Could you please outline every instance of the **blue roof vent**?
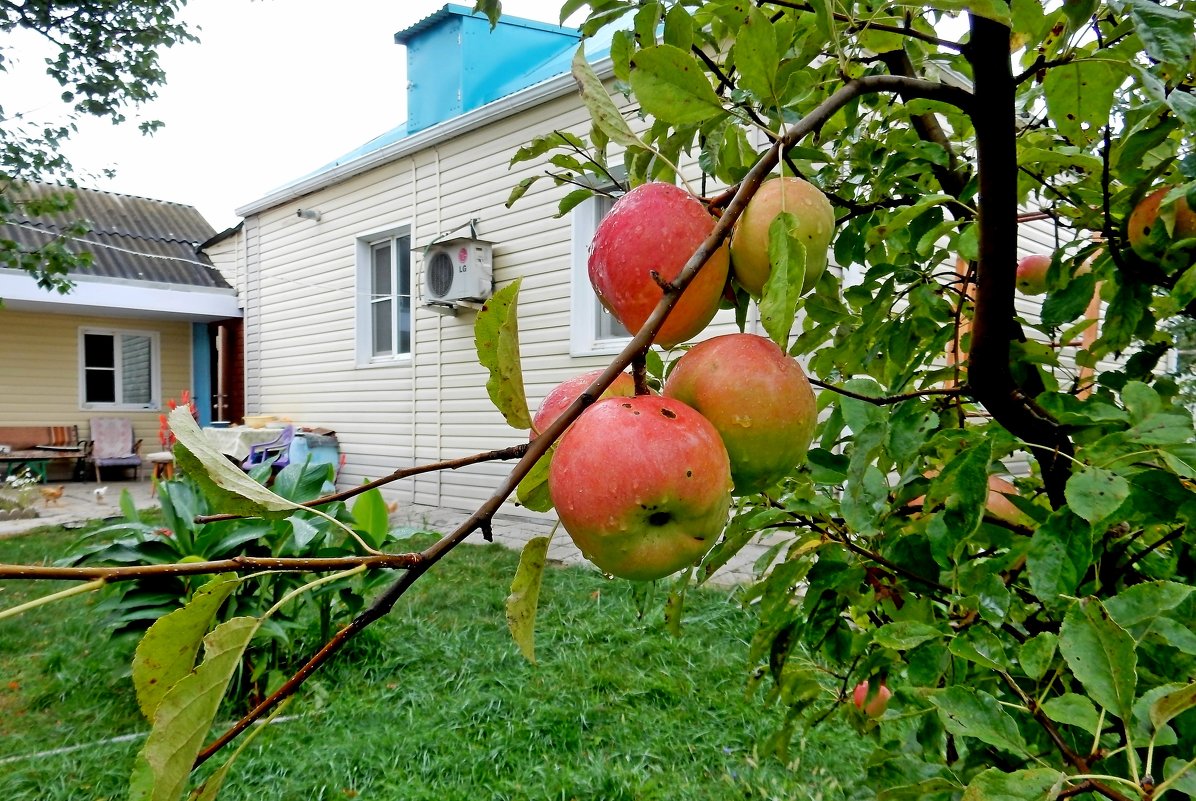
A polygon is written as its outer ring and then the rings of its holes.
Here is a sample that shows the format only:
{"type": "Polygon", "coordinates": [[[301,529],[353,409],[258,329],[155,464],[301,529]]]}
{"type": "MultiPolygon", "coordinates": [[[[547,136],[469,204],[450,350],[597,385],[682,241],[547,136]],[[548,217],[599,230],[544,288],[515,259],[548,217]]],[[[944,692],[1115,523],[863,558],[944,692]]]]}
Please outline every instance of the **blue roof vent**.
{"type": "Polygon", "coordinates": [[[575,48],[581,36],[577,30],[504,15],[493,32],[486,17],[460,5],[447,4],[443,8],[394,36],[395,42],[407,46],[408,108],[407,133],[412,134],[474,109],[527,86],[539,79],[535,69],[551,59],[575,48]],[[513,86],[512,79],[527,75],[528,83],[516,80],[513,86]]]}

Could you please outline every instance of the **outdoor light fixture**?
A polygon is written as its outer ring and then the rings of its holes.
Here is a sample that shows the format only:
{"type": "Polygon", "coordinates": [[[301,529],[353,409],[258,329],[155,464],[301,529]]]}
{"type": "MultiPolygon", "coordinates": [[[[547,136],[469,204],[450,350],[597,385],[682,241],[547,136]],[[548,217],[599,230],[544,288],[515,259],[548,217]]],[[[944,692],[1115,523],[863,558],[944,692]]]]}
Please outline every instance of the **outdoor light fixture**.
{"type": "Polygon", "coordinates": [[[315,209],[298,209],[296,213],[298,218],[313,220],[317,222],[321,220],[322,215],[320,211],[315,209]]]}

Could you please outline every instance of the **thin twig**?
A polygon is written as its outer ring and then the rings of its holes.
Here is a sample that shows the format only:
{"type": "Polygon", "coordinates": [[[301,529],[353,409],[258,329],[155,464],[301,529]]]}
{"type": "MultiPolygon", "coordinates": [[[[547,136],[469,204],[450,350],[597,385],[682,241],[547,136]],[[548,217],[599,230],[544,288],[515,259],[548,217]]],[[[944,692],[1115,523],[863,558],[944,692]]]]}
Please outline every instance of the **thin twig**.
{"type": "MultiPolygon", "coordinates": [[[[412,467],[399,469],[387,476],[302,503],[303,507],[314,507],[351,498],[378,487],[415,475],[449,469],[455,469],[487,461],[507,460],[522,457],[528,448],[528,443],[522,443],[504,448],[412,467]]],[[[245,515],[229,514],[198,515],[194,522],[203,523],[240,519],[245,515]]]]}
{"type": "Polygon", "coordinates": [[[890,405],[925,396],[956,396],[968,394],[967,386],[961,386],[945,388],[933,388],[889,396],[877,397],[869,396],[826,383],[814,378],[809,378],[810,383],[821,388],[852,398],[870,403],[879,406],[890,405]]]}
{"type": "Polygon", "coordinates": [[[226,572],[254,572],[263,570],[285,572],[314,572],[337,571],[360,566],[375,569],[406,569],[418,564],[421,558],[418,553],[387,554],[383,553],[341,557],[313,558],[292,558],[239,556],[226,559],[184,563],[120,566],[92,566],[68,567],[0,564],[0,579],[13,580],[60,580],[83,581],[97,579],[109,582],[128,581],[151,577],[197,575],[226,572]]]}

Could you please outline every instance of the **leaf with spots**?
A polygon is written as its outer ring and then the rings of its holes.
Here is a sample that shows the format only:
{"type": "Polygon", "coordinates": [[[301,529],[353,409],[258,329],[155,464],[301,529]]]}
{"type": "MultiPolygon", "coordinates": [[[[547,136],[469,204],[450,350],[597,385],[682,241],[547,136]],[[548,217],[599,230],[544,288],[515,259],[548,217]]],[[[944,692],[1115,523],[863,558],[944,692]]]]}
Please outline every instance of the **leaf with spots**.
{"type": "Polygon", "coordinates": [[[701,123],[724,113],[723,105],[695,57],[689,53],[671,45],[658,45],[642,49],[631,58],[631,86],[644,111],[658,120],[674,125],[701,123]]]}
{"type": "Polygon", "coordinates": [[[1094,140],[1109,118],[1115,90],[1124,78],[1124,73],[1106,60],[1078,59],[1068,64],[1060,65],[1048,71],[1044,80],[1044,90],[1051,119],[1060,133],[1077,145],[1094,140]]]}
{"type": "Polygon", "coordinates": [[[1090,597],[1076,601],[1068,611],[1061,626],[1059,649],[1076,678],[1094,701],[1124,721],[1130,721],[1137,683],[1137,657],[1133,638],[1127,631],[1114,622],[1098,599],[1090,597]]]}
{"type": "Polygon", "coordinates": [[[517,646],[528,661],[535,664],[535,621],[541,584],[547,561],[547,553],[552,537],[536,537],[529,540],[522,550],[518,567],[506,601],[506,615],[508,627],[517,646]]]}
{"type": "Polygon", "coordinates": [[[782,350],[788,350],[788,340],[793,326],[805,279],[806,267],[806,255],[804,246],[800,238],[789,233],[797,228],[797,221],[793,214],[783,211],[770,223],[768,247],[770,270],[759,305],[761,322],[766,331],[782,350]]]}
{"type": "Polygon", "coordinates": [[[607,92],[601,80],[593,70],[585,56],[585,45],[578,48],[573,59],[571,68],[572,74],[579,88],[579,93],[590,114],[595,126],[603,132],[610,140],[627,147],[644,147],[643,143],[633,132],[607,92]]]}
{"type": "Polygon", "coordinates": [[[1100,522],[1116,511],[1130,494],[1130,485],[1126,479],[1106,469],[1097,467],[1087,467],[1068,478],[1065,490],[1065,497],[1072,511],[1093,524],[1100,522]]]}
{"type": "Polygon", "coordinates": [[[521,277],[496,292],[483,306],[475,321],[475,344],[479,363],[491,373],[485,387],[489,396],[508,424],[517,429],[529,429],[533,423],[528,409],[522,375],[519,347],[517,309],[518,294],[521,282],[521,277]]]}
{"type": "Polygon", "coordinates": [[[974,738],[1007,752],[1015,754],[1026,754],[1026,746],[1016,722],[995,697],[984,691],[957,685],[931,696],[930,701],[937,708],[944,727],[953,734],[974,738]]]}

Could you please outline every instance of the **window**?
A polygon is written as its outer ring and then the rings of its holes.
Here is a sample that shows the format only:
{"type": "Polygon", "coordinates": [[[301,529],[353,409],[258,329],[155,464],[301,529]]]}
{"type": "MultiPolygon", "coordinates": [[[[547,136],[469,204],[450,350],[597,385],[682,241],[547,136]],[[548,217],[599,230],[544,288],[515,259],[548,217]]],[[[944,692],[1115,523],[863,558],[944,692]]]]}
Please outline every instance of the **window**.
{"type": "Polygon", "coordinates": [[[358,239],[359,285],[358,356],[361,363],[375,363],[392,361],[410,356],[412,350],[413,320],[411,273],[410,235],[405,229],[358,239]]]}
{"type": "Polygon", "coordinates": [[[631,335],[599,302],[589,281],[587,264],[590,244],[599,223],[613,205],[613,199],[603,195],[595,195],[575,208],[572,214],[572,277],[571,354],[576,355],[611,354],[620,352],[631,335]]]}
{"type": "Polygon", "coordinates": [[[158,338],[157,333],[80,329],[80,404],[85,409],[111,408],[116,409],[155,409],[159,407],[159,361],[158,338]]]}

